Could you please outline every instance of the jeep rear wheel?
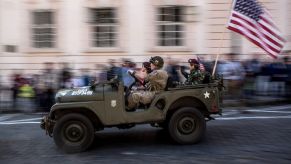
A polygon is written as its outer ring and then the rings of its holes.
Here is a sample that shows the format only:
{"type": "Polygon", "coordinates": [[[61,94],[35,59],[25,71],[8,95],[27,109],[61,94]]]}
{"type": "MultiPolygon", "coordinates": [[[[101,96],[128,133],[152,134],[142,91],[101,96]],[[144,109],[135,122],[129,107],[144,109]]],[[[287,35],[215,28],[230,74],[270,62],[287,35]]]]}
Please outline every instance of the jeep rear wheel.
{"type": "Polygon", "coordinates": [[[89,148],[89,147],[92,143],[94,139],[94,132],[95,134],[94,128],[91,122],[88,118],[83,115],[75,113],[71,113],[66,115],[62,117],[57,121],[53,131],[53,137],[55,142],[57,146],[66,152],[71,153],[80,152],[84,151],[89,148]]]}
{"type": "Polygon", "coordinates": [[[179,109],[174,113],[170,119],[168,126],[168,130],[170,135],[174,141],[180,144],[193,144],[198,142],[203,136],[205,132],[206,126],[205,118],[204,117],[200,111],[194,108],[186,107],[182,107],[184,108],[179,109]]]}

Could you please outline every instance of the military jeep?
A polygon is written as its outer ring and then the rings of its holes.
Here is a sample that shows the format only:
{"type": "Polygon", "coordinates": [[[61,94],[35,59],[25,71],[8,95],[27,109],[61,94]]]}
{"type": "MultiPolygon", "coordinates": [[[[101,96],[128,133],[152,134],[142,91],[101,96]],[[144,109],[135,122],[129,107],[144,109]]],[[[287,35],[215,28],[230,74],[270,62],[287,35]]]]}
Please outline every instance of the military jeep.
{"type": "Polygon", "coordinates": [[[167,88],[162,92],[157,94],[150,104],[145,104],[140,108],[133,111],[126,111],[124,85],[115,81],[96,84],[86,87],[63,90],[59,91],[56,95],[56,103],[51,108],[49,114],[42,119],[41,126],[49,136],[53,137],[55,144],[66,152],[71,153],[84,151],[89,148],[93,141],[95,132],[107,128],[116,127],[121,129],[130,128],[137,124],[150,124],[155,127],[160,127],[166,129],[173,140],[179,144],[193,144],[198,142],[204,135],[206,127],[206,121],[212,119],[211,114],[221,114],[222,111],[220,107],[222,90],[223,88],[222,79],[216,78],[207,84],[191,85],[180,84],[171,88],[167,88]]]}

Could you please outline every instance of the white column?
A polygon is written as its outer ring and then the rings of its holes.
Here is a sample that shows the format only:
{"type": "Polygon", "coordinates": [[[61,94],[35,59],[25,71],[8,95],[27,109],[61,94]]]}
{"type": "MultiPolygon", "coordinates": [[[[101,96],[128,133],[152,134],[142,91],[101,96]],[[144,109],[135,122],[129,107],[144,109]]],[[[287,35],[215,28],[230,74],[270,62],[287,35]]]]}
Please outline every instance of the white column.
{"type": "Polygon", "coordinates": [[[284,50],[290,50],[291,48],[291,42],[290,44],[291,34],[290,30],[291,24],[291,15],[290,8],[289,8],[291,5],[289,4],[290,2],[290,0],[280,0],[279,2],[278,0],[279,6],[279,10],[279,14],[277,22],[279,23],[279,28],[283,34],[287,41],[285,44],[284,50]]]}
{"type": "Polygon", "coordinates": [[[148,43],[145,43],[146,38],[145,37],[145,32],[148,25],[146,22],[147,22],[147,18],[146,14],[150,14],[146,12],[146,0],[126,0],[125,2],[126,14],[125,19],[126,17],[125,23],[125,27],[127,27],[126,31],[125,40],[127,40],[128,54],[131,55],[139,55],[145,53],[145,45],[148,43]]]}
{"type": "Polygon", "coordinates": [[[288,20],[288,10],[290,10],[288,5],[288,2],[291,0],[280,0],[279,2],[278,0],[279,6],[279,8],[278,13],[279,13],[277,18],[276,23],[280,23],[279,24],[278,26],[281,31],[284,35],[287,35],[289,29],[287,28],[288,26],[289,21],[288,20]]]}
{"type": "Polygon", "coordinates": [[[205,21],[207,16],[206,13],[207,8],[206,3],[208,3],[204,0],[199,0],[197,1],[193,0],[195,1],[191,3],[198,7],[194,7],[199,11],[195,12],[199,15],[195,17],[198,19],[197,22],[190,26],[197,26],[192,28],[196,29],[194,36],[196,38],[190,38],[195,40],[195,45],[193,45],[195,54],[196,53],[200,53],[204,54],[207,53],[207,46],[205,45],[206,37],[206,28],[207,26],[205,21]]]}
{"type": "Polygon", "coordinates": [[[72,64],[72,66],[77,62],[83,62],[83,58],[81,54],[82,50],[84,50],[83,45],[83,28],[83,24],[86,18],[85,18],[83,10],[84,10],[83,5],[84,0],[64,0],[62,4],[61,8],[59,11],[58,20],[59,36],[59,44],[58,44],[64,53],[64,57],[61,60],[65,59],[66,61],[59,61],[62,62],[67,62],[72,64]],[[76,57],[65,57],[67,55],[79,55],[76,57]]]}
{"type": "Polygon", "coordinates": [[[82,45],[81,41],[82,37],[82,23],[83,23],[85,18],[84,18],[82,14],[83,14],[82,10],[83,10],[82,0],[73,0],[75,1],[69,0],[64,0],[63,5],[61,8],[59,17],[58,22],[59,33],[59,37],[64,37],[62,38],[64,39],[60,38],[60,44],[64,45],[60,45],[64,50],[65,53],[69,55],[80,55],[82,45]]]}
{"type": "MultiPolygon", "coordinates": [[[[2,14],[3,8],[3,2],[2,1],[4,0],[0,0],[0,55],[1,55],[3,51],[2,44],[2,26],[3,22],[2,20],[3,12],[2,14]]],[[[0,68],[1,70],[1,66],[0,64],[0,68]]]]}
{"type": "Polygon", "coordinates": [[[2,0],[1,3],[0,17],[1,21],[0,30],[1,28],[1,39],[0,41],[2,46],[1,47],[1,48],[4,52],[3,47],[4,49],[3,45],[13,45],[18,46],[18,41],[20,37],[21,31],[19,31],[20,21],[21,18],[19,13],[20,9],[19,6],[20,2],[18,1],[16,1],[2,0]]]}

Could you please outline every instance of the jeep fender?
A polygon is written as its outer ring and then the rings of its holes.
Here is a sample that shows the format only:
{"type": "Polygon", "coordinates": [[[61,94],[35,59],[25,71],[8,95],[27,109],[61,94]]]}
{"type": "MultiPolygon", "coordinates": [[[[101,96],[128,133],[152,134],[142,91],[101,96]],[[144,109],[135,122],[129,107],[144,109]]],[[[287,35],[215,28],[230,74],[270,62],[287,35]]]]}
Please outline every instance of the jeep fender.
{"type": "MultiPolygon", "coordinates": [[[[104,126],[102,118],[105,118],[105,112],[96,112],[96,108],[94,111],[94,107],[89,103],[78,103],[78,105],[77,105],[74,103],[60,103],[62,104],[57,104],[53,105],[49,114],[49,117],[52,119],[56,120],[63,116],[64,115],[70,113],[80,113],[86,116],[91,120],[95,127],[98,126],[104,126]]],[[[105,108],[101,108],[98,110],[102,110],[105,108]]]]}
{"type": "Polygon", "coordinates": [[[206,104],[205,105],[202,101],[195,97],[189,96],[184,96],[186,97],[181,97],[173,101],[166,112],[166,116],[167,118],[172,115],[175,111],[183,107],[194,107],[200,111],[204,116],[208,116],[209,114],[206,104]]]}

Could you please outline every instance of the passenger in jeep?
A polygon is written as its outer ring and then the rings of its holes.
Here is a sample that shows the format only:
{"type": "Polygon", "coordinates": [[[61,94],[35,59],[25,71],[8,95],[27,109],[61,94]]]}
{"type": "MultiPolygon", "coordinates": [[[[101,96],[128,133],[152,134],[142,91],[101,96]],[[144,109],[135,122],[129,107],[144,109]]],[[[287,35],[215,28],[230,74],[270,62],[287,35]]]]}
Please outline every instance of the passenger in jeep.
{"type": "Polygon", "coordinates": [[[167,72],[161,69],[163,68],[164,63],[163,59],[159,56],[156,56],[151,58],[149,62],[150,62],[151,70],[152,72],[148,74],[148,75],[145,79],[146,84],[145,86],[145,90],[140,90],[132,91],[128,97],[128,110],[133,110],[141,103],[145,105],[150,103],[154,97],[156,93],[163,91],[166,87],[168,76],[167,72]]]}
{"type": "Polygon", "coordinates": [[[188,62],[190,66],[190,73],[185,72],[185,71],[182,66],[181,68],[181,72],[184,76],[186,78],[186,82],[184,83],[189,84],[202,84],[204,79],[205,75],[199,68],[199,62],[195,59],[189,59],[188,62]]]}
{"type": "Polygon", "coordinates": [[[139,71],[135,71],[129,70],[128,72],[131,76],[135,78],[135,82],[132,84],[131,85],[129,89],[134,90],[145,90],[145,86],[146,82],[145,80],[150,73],[152,72],[151,68],[150,64],[151,66],[150,62],[144,62],[142,63],[142,67],[139,71]]]}

